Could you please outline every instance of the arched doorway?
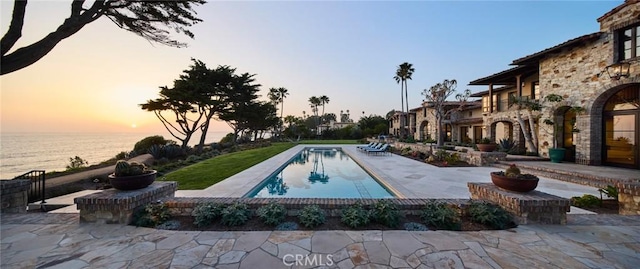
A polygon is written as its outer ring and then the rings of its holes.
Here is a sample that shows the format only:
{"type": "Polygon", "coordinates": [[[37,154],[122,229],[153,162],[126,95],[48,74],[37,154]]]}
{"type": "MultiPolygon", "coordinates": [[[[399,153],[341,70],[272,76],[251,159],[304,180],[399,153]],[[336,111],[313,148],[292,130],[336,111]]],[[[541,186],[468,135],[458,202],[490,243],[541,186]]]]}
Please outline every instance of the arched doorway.
{"type": "Polygon", "coordinates": [[[603,113],[603,142],[603,162],[608,165],[630,168],[640,169],[640,150],[638,144],[640,140],[640,85],[637,84],[628,86],[619,90],[605,102],[603,113]]]}
{"type": "Polygon", "coordinates": [[[569,162],[575,162],[575,154],[576,154],[574,138],[573,133],[579,131],[575,128],[576,120],[576,111],[569,106],[562,106],[556,110],[555,115],[555,122],[558,123],[555,136],[557,143],[557,147],[565,149],[565,155],[563,160],[569,162]]]}
{"type": "Polygon", "coordinates": [[[421,140],[422,141],[431,139],[431,135],[429,133],[428,128],[429,126],[428,121],[422,121],[419,128],[419,140],[421,140]]]}

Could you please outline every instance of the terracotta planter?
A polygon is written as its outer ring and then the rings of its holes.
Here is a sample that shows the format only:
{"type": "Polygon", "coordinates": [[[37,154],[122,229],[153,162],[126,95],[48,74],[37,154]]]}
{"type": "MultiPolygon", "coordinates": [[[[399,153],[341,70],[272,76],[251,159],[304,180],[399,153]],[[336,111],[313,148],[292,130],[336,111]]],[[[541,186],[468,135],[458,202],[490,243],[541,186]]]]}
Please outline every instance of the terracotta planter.
{"type": "Polygon", "coordinates": [[[157,171],[153,170],[152,172],[145,174],[134,176],[117,177],[113,174],[109,175],[109,181],[113,188],[120,190],[135,190],[144,188],[148,186],[154,182],[156,178],[157,171]]]}
{"type": "Polygon", "coordinates": [[[483,152],[492,152],[496,150],[497,146],[497,144],[476,144],[476,145],[478,149],[479,150],[483,152]]]}
{"type": "Polygon", "coordinates": [[[538,178],[532,179],[520,179],[512,178],[502,175],[496,173],[498,172],[490,172],[491,178],[494,185],[506,190],[520,192],[528,192],[533,190],[537,187],[539,180],[538,178]]]}

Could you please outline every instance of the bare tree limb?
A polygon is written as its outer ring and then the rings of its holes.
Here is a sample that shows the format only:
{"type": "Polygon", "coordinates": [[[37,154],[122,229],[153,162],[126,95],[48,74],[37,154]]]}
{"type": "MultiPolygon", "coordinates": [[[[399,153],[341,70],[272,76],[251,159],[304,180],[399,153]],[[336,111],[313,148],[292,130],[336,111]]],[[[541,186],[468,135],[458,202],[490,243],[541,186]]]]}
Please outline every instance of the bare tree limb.
{"type": "Polygon", "coordinates": [[[24,18],[26,10],[27,0],[15,0],[11,23],[9,28],[7,32],[0,41],[1,45],[0,51],[3,57],[15,44],[22,36],[22,30],[24,22],[24,18]]]}

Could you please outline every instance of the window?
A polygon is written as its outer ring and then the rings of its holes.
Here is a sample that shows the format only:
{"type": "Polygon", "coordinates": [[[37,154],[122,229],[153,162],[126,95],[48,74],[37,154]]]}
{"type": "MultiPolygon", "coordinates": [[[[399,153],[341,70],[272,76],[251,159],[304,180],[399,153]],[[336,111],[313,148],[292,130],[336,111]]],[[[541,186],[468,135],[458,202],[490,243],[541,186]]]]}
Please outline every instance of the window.
{"type": "Polygon", "coordinates": [[[488,96],[483,96],[482,99],[482,111],[485,112],[489,112],[489,100],[488,96]]]}
{"type": "Polygon", "coordinates": [[[509,92],[508,95],[507,105],[509,106],[512,105],[513,102],[517,96],[516,92],[509,92]]]}
{"type": "Polygon", "coordinates": [[[539,91],[540,89],[539,85],[539,81],[536,81],[532,83],[531,98],[532,100],[536,100],[540,95],[539,91]]]}
{"type": "Polygon", "coordinates": [[[617,57],[618,62],[637,57],[640,57],[640,25],[630,26],[632,27],[623,28],[617,32],[617,40],[618,46],[617,57]]]}
{"type": "Polygon", "coordinates": [[[427,109],[425,108],[423,108],[423,117],[426,117],[427,115],[427,109]]]}
{"type": "Polygon", "coordinates": [[[493,111],[498,111],[499,94],[494,94],[493,97],[493,111]]]}

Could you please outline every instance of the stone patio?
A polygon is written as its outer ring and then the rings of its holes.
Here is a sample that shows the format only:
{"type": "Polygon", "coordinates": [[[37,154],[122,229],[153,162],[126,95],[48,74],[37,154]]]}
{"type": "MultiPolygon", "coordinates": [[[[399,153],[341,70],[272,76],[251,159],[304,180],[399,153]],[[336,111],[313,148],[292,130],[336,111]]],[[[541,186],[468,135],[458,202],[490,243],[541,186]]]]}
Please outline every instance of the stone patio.
{"type": "Polygon", "coordinates": [[[2,214],[1,237],[1,268],[245,268],[535,268],[633,268],[640,263],[640,218],[627,216],[600,216],[598,225],[585,226],[579,220],[575,225],[571,215],[568,226],[543,225],[527,225],[504,231],[459,232],[441,231],[412,232],[395,230],[383,231],[267,231],[249,232],[179,231],[160,230],[121,225],[80,224],[77,214],[28,213],[24,214],[2,214]]]}

